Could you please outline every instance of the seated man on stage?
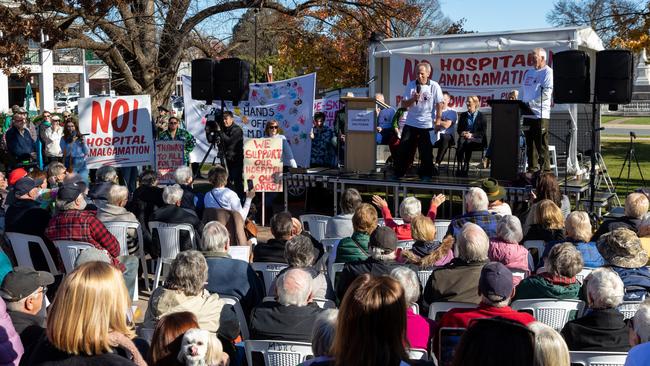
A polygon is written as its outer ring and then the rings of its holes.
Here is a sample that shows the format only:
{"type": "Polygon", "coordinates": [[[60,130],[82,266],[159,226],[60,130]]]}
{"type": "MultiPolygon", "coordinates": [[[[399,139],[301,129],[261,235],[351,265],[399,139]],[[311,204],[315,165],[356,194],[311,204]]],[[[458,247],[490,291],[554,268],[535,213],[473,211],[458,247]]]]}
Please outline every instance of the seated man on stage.
{"type": "MultiPolygon", "coordinates": [[[[457,112],[449,108],[448,104],[451,98],[450,94],[446,91],[443,91],[443,103],[441,120],[439,124],[435,124],[433,129],[431,132],[431,140],[434,148],[438,148],[434,168],[434,174],[438,174],[438,168],[448,149],[455,144],[454,139],[454,135],[456,127],[457,117],[457,112]]],[[[435,112],[432,118],[435,120],[435,112]]]]}
{"type": "MultiPolygon", "coordinates": [[[[381,109],[377,106],[378,115],[377,120],[377,145],[390,145],[393,140],[397,139],[398,132],[399,131],[393,128],[393,117],[395,116],[396,110],[394,107],[390,106],[387,108],[381,109]]],[[[385,103],[384,95],[380,93],[376,93],[375,98],[378,102],[385,103]]]]}
{"type": "Polygon", "coordinates": [[[466,100],[467,111],[460,114],[457,130],[459,136],[457,153],[458,169],[456,175],[460,177],[468,177],[469,163],[473,151],[482,150],[487,146],[487,129],[485,120],[482,113],[479,111],[480,101],[477,96],[471,96],[466,100]]]}

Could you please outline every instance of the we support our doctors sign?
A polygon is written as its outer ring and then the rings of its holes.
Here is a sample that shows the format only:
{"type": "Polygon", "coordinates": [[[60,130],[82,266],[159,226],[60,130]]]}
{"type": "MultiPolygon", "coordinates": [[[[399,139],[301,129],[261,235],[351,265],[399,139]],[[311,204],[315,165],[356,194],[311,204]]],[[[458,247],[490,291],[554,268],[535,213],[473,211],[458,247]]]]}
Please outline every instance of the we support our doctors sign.
{"type": "Polygon", "coordinates": [[[119,167],[154,165],[155,161],[153,136],[152,131],[150,97],[146,95],[139,95],[135,96],[106,97],[94,98],[80,98],[79,103],[79,128],[89,149],[87,160],[88,167],[92,169],[107,165],[119,167]]]}

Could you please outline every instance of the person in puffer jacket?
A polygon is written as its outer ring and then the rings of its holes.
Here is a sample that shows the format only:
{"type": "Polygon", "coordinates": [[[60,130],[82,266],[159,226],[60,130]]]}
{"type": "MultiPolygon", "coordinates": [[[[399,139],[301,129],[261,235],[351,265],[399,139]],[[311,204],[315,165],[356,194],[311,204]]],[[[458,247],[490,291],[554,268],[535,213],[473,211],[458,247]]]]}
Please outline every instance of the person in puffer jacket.
{"type": "MultiPolygon", "coordinates": [[[[529,253],[525,247],[519,244],[523,237],[523,234],[520,220],[516,216],[510,215],[506,215],[499,220],[497,224],[497,237],[490,240],[490,246],[488,252],[488,256],[491,261],[499,262],[505,265],[508,269],[513,270],[524,271],[527,277],[530,274],[528,257],[529,253]]],[[[513,276],[513,283],[516,287],[522,279],[520,276],[513,276]]]]}
{"type": "Polygon", "coordinates": [[[7,366],[9,365],[18,366],[19,363],[24,351],[19,335],[16,332],[11,319],[7,313],[5,301],[0,299],[0,366],[7,366]]]}

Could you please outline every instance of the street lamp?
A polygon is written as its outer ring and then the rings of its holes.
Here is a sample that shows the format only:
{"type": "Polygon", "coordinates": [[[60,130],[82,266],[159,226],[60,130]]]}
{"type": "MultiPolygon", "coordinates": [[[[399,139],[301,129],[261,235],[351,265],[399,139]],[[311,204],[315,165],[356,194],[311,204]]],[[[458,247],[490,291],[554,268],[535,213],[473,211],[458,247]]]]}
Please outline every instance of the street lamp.
{"type": "Polygon", "coordinates": [[[257,42],[258,38],[257,27],[257,16],[259,12],[259,8],[255,8],[254,11],[254,82],[258,82],[257,73],[257,42]]]}

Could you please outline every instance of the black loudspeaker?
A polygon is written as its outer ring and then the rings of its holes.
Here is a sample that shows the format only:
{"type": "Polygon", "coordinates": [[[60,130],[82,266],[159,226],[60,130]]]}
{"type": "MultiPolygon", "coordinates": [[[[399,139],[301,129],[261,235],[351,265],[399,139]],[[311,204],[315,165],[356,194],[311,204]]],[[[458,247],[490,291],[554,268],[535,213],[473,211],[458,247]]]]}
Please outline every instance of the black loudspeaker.
{"type": "Polygon", "coordinates": [[[596,53],[596,67],[595,98],[597,103],[618,104],[626,104],[631,102],[633,87],[633,76],[634,62],[632,52],[627,50],[603,50],[596,53]]]}
{"type": "Polygon", "coordinates": [[[199,59],[193,60],[191,64],[192,69],[191,74],[192,81],[191,86],[192,99],[210,101],[218,99],[213,83],[216,62],[213,59],[203,58],[199,59]]]}
{"type": "Polygon", "coordinates": [[[553,87],[554,103],[589,103],[591,91],[590,86],[590,59],[586,52],[575,50],[569,50],[553,54],[553,87]]]}
{"type": "Polygon", "coordinates": [[[248,100],[249,88],[249,82],[250,66],[247,62],[237,58],[229,58],[221,60],[217,65],[216,70],[216,77],[213,79],[216,92],[219,99],[229,101],[236,103],[243,100],[248,100]]]}

